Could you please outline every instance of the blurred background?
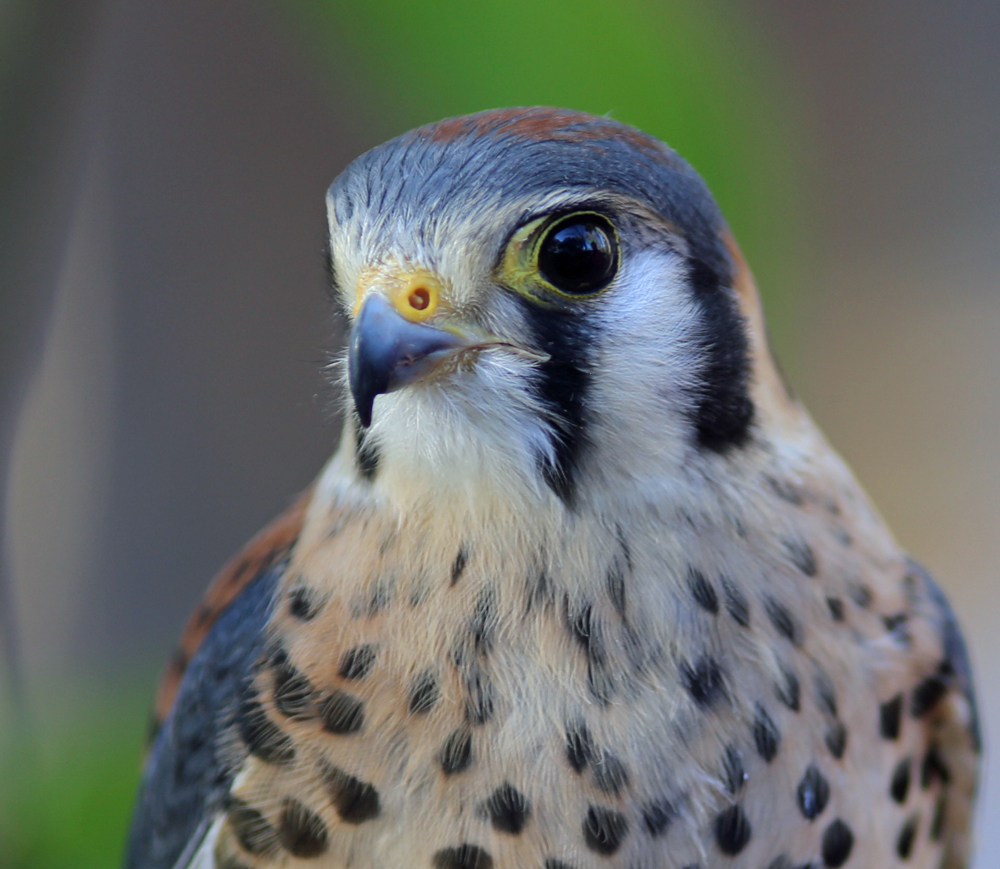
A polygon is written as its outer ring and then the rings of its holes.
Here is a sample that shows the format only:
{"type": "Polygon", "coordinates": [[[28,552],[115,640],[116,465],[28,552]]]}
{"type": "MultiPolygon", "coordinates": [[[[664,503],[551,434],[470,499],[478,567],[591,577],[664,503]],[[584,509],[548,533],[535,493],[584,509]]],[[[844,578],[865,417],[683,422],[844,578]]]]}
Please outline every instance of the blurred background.
{"type": "MultiPolygon", "coordinates": [[[[939,577],[966,628],[978,674],[989,747],[1000,745],[1000,629],[1000,160],[1000,5],[989,0],[944,4],[927,0],[625,0],[433,2],[426,0],[4,0],[0,5],[0,458],[3,532],[0,614],[0,867],[116,866],[131,804],[153,684],[186,616],[221,563],[307,484],[337,443],[334,392],[321,370],[342,337],[323,292],[323,191],[352,157],[392,135],[440,117],[504,105],[553,104],[613,115],[662,137],[690,160],[714,190],[762,285],[777,349],[793,383],[911,552],[939,577]]],[[[1000,864],[1000,786],[1000,760],[992,750],[980,806],[978,869],[1000,864]]]]}

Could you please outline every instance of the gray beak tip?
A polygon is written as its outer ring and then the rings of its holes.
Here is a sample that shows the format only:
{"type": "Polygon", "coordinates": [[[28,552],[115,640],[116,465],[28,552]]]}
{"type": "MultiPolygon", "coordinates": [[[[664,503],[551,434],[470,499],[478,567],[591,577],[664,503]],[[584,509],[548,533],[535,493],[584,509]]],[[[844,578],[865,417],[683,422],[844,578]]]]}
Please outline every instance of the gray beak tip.
{"type": "Polygon", "coordinates": [[[417,380],[428,371],[431,362],[447,351],[465,346],[465,342],[455,334],[427,325],[410,322],[400,315],[384,297],[376,294],[371,296],[364,302],[350,333],[348,364],[349,384],[359,421],[365,429],[371,425],[375,398],[380,394],[388,393],[417,380]]]}

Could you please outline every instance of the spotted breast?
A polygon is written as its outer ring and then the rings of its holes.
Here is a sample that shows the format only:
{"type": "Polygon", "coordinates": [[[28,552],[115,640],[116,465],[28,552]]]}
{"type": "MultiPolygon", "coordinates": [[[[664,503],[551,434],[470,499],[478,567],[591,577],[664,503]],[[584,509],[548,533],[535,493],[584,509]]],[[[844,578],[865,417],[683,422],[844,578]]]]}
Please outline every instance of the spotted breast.
{"type": "Polygon", "coordinates": [[[165,688],[125,861],[128,867],[436,869],[884,869],[891,866],[956,869],[967,865],[979,743],[970,670],[961,634],[939,587],[902,550],[784,382],[771,357],[754,281],[704,184],[676,154],[646,134],[606,118],[555,109],[512,109],[447,120],[409,133],[357,158],[328,195],[332,286],[351,323],[350,346],[337,370],[346,387],[342,444],[295,511],[230,568],[193,621],[165,688]]]}

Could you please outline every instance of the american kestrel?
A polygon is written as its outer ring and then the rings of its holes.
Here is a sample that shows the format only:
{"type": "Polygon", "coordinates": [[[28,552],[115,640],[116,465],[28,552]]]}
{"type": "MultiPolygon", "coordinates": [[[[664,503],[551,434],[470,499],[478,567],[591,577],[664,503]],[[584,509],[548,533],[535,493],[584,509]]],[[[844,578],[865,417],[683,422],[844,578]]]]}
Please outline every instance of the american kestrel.
{"type": "Polygon", "coordinates": [[[149,869],[297,867],[376,869],[862,869],[964,867],[980,744],[968,662],[959,628],[939,588],[900,547],[781,378],[770,354],[754,280],[702,180],[665,144],[621,122],[566,110],[532,108],[485,112],[416,129],[357,158],[331,186],[328,197],[332,287],[351,324],[344,366],[346,420],[340,447],[300,502],[226,567],[189,623],[158,699],[158,730],[144,771],[125,866],[149,869]]]}

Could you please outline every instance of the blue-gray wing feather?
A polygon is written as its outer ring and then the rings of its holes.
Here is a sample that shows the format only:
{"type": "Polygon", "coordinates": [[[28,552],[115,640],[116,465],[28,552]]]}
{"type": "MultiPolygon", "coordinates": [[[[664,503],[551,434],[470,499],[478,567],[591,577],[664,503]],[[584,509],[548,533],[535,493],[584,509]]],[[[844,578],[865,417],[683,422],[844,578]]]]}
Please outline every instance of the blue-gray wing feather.
{"type": "Polygon", "coordinates": [[[224,750],[224,736],[234,728],[243,692],[264,649],[264,631],[272,608],[275,587],[285,565],[279,564],[257,576],[223,611],[191,659],[172,708],[154,742],[141,780],[124,862],[125,869],[172,869],[194,840],[204,833],[208,822],[223,806],[236,770],[233,757],[224,750]]]}

